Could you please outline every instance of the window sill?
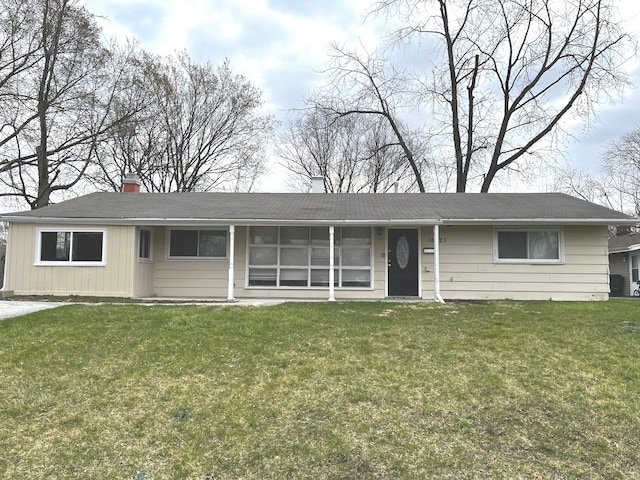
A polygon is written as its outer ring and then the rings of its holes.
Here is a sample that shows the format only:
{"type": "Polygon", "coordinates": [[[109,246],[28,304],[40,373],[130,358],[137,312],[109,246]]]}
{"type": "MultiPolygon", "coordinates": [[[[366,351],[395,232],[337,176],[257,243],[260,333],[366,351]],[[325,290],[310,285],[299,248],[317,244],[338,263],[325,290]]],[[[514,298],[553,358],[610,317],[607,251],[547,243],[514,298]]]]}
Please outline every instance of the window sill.
{"type": "Polygon", "coordinates": [[[40,267],[48,267],[52,266],[59,267],[105,267],[107,262],[71,262],[65,261],[67,262],[36,262],[33,266],[40,267]]]}

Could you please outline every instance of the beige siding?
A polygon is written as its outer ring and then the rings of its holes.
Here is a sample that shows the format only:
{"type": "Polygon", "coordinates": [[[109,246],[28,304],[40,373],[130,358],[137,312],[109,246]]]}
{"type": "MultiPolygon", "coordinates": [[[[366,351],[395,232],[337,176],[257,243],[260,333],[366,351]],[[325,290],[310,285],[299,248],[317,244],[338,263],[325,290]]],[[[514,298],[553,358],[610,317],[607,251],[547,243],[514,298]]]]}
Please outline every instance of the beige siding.
{"type": "MultiPolygon", "coordinates": [[[[105,226],[107,234],[107,266],[36,266],[36,237],[39,225],[12,224],[10,230],[6,288],[18,294],[132,296],[227,298],[229,260],[167,260],[167,229],[161,225],[152,229],[152,262],[138,261],[138,228],[130,226],[105,226]]],[[[509,299],[599,300],[608,298],[609,274],[606,227],[568,226],[563,228],[564,260],[563,264],[520,264],[494,263],[494,230],[493,226],[442,226],[440,230],[440,287],[444,299],[509,299]]],[[[250,288],[246,286],[247,268],[247,227],[236,227],[235,246],[234,294],[236,298],[279,298],[328,299],[328,289],[287,288],[250,288]]],[[[386,235],[373,234],[373,289],[335,289],[335,299],[383,299],[386,294],[386,235]]],[[[434,255],[421,253],[420,262],[421,298],[434,299],[434,255]]],[[[419,248],[432,247],[433,227],[421,227],[419,248]]],[[[56,225],[61,229],[81,229],[72,225],[56,225]]],[[[618,271],[619,266],[612,265],[612,271],[618,271]]]]}
{"type": "Polygon", "coordinates": [[[228,259],[214,260],[192,259],[186,260],[180,260],[168,259],[168,234],[166,228],[157,228],[155,232],[154,265],[154,294],[161,297],[227,298],[228,272],[228,259]]]}
{"type": "Polygon", "coordinates": [[[151,261],[142,260],[138,258],[139,236],[140,228],[136,229],[135,251],[136,259],[134,267],[134,287],[133,296],[138,297],[149,297],[154,295],[154,274],[155,266],[153,262],[153,257],[157,243],[155,236],[158,229],[146,227],[144,228],[151,231],[151,252],[152,256],[151,261]]]}
{"type": "MultiPolygon", "coordinates": [[[[12,290],[18,295],[34,294],[39,295],[88,295],[126,297],[133,295],[133,267],[135,259],[135,227],[117,226],[105,227],[106,235],[106,266],[52,266],[36,265],[36,246],[38,229],[46,227],[42,225],[12,223],[9,230],[9,241],[12,249],[8,254],[7,281],[7,289],[12,290]]],[[[46,225],[47,229],[52,228],[63,230],[81,230],[86,227],[66,224],[64,225],[46,225]]]]}
{"type": "MultiPolygon", "coordinates": [[[[609,276],[607,256],[607,227],[569,226],[564,228],[564,262],[560,264],[521,264],[495,263],[493,250],[494,228],[490,226],[448,226],[440,229],[441,294],[446,299],[510,299],[601,300],[608,298],[609,286],[609,276]]],[[[423,297],[428,298],[433,288],[433,274],[423,274],[423,297]]],[[[423,255],[423,270],[433,271],[433,255],[423,255]]],[[[430,228],[423,228],[423,240],[433,236],[430,228]]],[[[423,242],[423,246],[433,246],[427,243],[423,242]]]]}

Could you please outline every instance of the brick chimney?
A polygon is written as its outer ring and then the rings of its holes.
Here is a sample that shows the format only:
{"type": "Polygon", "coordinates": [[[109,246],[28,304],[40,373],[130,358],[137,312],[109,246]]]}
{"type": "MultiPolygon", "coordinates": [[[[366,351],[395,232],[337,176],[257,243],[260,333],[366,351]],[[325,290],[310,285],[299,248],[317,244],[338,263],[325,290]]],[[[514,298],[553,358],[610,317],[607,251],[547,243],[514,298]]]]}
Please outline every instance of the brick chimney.
{"type": "Polygon", "coordinates": [[[123,180],[123,192],[128,193],[140,193],[140,187],[141,183],[138,176],[134,173],[127,173],[123,180]]]}

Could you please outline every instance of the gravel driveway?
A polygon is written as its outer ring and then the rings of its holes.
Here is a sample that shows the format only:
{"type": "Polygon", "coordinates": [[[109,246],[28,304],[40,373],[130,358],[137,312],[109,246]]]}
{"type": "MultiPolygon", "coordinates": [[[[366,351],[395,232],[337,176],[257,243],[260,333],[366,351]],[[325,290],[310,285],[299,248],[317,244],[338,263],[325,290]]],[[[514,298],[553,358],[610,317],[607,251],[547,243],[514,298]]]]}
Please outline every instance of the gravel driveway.
{"type": "Polygon", "coordinates": [[[65,304],[60,302],[44,302],[22,301],[0,301],[0,320],[19,316],[47,309],[55,308],[65,304]]]}

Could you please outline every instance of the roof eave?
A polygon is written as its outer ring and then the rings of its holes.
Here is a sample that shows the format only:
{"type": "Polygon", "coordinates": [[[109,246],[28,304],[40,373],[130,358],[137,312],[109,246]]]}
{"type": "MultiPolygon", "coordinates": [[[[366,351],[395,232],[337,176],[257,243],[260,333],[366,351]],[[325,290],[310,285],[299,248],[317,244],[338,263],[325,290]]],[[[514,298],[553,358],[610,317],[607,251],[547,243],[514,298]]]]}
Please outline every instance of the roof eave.
{"type": "Polygon", "coordinates": [[[631,246],[622,247],[610,248],[609,250],[609,254],[624,253],[640,250],[640,244],[629,245],[631,246]]]}
{"type": "Polygon", "coordinates": [[[244,218],[238,219],[200,218],[117,218],[55,217],[10,216],[0,217],[0,221],[16,223],[29,223],[97,225],[149,225],[175,226],[196,225],[326,225],[378,225],[382,226],[389,225],[404,226],[415,225],[433,225],[441,223],[441,220],[431,218],[425,219],[250,219],[244,218]]]}
{"type": "Polygon", "coordinates": [[[531,224],[552,225],[634,225],[638,223],[638,219],[630,218],[485,218],[450,218],[444,219],[430,218],[396,219],[290,219],[274,218],[270,219],[248,218],[161,218],[132,218],[114,217],[106,218],[84,217],[42,217],[11,215],[0,216],[0,221],[15,223],[30,223],[98,225],[155,225],[172,226],[205,225],[341,225],[355,225],[406,226],[443,224],[448,225],[527,225],[531,224]]]}

